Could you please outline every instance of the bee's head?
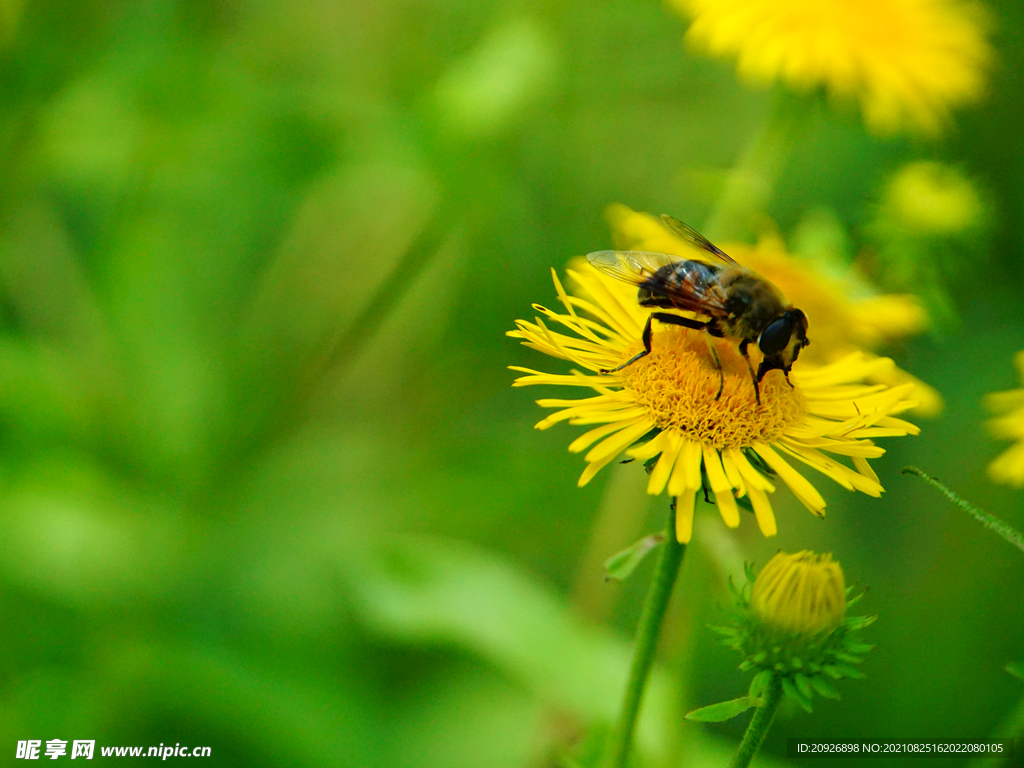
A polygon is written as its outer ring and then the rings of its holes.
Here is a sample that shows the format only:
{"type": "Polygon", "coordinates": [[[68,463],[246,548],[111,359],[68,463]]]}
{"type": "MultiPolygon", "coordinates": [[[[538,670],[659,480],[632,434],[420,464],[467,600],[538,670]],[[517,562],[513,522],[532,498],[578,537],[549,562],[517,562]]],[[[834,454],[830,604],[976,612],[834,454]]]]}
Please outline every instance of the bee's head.
{"type": "Polygon", "coordinates": [[[808,319],[800,309],[785,310],[766,326],[758,337],[758,346],[764,357],[759,367],[758,382],[770,370],[778,368],[788,374],[802,349],[810,343],[807,337],[808,319]]]}

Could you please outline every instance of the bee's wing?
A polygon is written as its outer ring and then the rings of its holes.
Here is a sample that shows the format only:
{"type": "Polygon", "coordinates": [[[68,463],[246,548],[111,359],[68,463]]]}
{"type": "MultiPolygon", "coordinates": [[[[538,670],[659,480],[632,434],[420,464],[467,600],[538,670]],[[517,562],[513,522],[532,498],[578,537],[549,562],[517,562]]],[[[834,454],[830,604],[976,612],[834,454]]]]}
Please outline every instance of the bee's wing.
{"type": "Polygon", "coordinates": [[[680,257],[661,253],[638,251],[621,251],[607,250],[588,254],[587,258],[591,265],[613,277],[635,285],[640,285],[656,274],[661,268],[682,260],[680,257]]]}
{"type": "Polygon", "coordinates": [[[609,275],[634,285],[641,286],[669,300],[675,308],[700,313],[714,317],[723,316],[725,312],[724,298],[714,277],[718,267],[661,253],[637,251],[601,251],[589,254],[587,258],[592,265],[609,275]],[[673,264],[678,265],[668,277],[654,278],[661,268],[673,264]]]}
{"type": "Polygon", "coordinates": [[[707,259],[713,263],[736,265],[736,261],[722,251],[691,227],[673,217],[662,213],[661,218],[663,223],[674,233],[696,249],[704,252],[707,259]]]}

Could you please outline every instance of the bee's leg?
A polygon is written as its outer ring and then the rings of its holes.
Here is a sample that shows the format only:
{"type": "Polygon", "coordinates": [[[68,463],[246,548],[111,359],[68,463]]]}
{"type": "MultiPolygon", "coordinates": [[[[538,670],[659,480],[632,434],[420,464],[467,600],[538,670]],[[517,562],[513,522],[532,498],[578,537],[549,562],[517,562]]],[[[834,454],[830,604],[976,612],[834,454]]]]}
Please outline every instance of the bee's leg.
{"type": "Polygon", "coordinates": [[[747,364],[753,384],[755,392],[755,399],[757,404],[760,405],[759,384],[760,376],[756,375],[749,357],[747,349],[749,341],[745,339],[739,344],[739,350],[747,364]]]}
{"type": "Polygon", "coordinates": [[[652,320],[657,320],[663,323],[678,325],[693,329],[702,330],[707,328],[708,323],[668,313],[658,312],[652,312],[647,318],[642,337],[644,349],[616,368],[608,370],[602,370],[601,373],[612,373],[623,369],[640,359],[651,353],[652,320]]]}
{"type": "Polygon", "coordinates": [[[625,362],[613,369],[602,369],[599,373],[606,374],[622,370],[643,357],[647,356],[651,351],[652,321],[655,315],[661,313],[653,313],[648,316],[643,332],[642,338],[644,349],[625,362]]]}
{"type": "Polygon", "coordinates": [[[715,400],[719,399],[724,388],[724,375],[718,354],[709,336],[721,338],[723,334],[713,319],[705,322],[672,314],[652,312],[653,317],[664,323],[678,325],[696,330],[703,330],[707,332],[704,338],[718,370],[720,378],[720,386],[715,400]]]}
{"type": "Polygon", "coordinates": [[[789,378],[789,369],[784,366],[779,359],[771,358],[762,361],[758,369],[757,376],[758,383],[770,370],[778,369],[782,371],[788,384],[791,388],[795,388],[789,378]]]}
{"type": "Polygon", "coordinates": [[[658,320],[663,323],[677,325],[697,330],[707,330],[713,335],[717,335],[716,329],[712,328],[712,321],[705,322],[670,313],[652,312],[651,317],[658,320]]]}
{"type": "Polygon", "coordinates": [[[712,334],[705,334],[705,338],[708,349],[719,373],[720,381],[720,386],[715,398],[716,401],[720,399],[722,393],[724,388],[724,374],[718,353],[711,338],[712,334]]]}

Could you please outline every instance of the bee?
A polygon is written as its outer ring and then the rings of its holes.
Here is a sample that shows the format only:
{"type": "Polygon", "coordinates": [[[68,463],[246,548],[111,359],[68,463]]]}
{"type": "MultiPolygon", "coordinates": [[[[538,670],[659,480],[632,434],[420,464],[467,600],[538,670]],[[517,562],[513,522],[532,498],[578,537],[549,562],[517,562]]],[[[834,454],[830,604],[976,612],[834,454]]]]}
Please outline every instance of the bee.
{"type": "MultiPolygon", "coordinates": [[[[691,312],[705,320],[660,311],[650,312],[642,334],[644,349],[621,365],[604,373],[622,370],[651,352],[652,321],[706,331],[710,336],[738,340],[738,348],[751,374],[756,400],[760,405],[759,384],[769,370],[780,369],[789,383],[789,373],[801,350],[810,343],[807,337],[808,321],[804,312],[788,304],[774,285],[738,263],[689,226],[664,214],[661,219],[667,227],[701,253],[701,261],[659,253],[636,251],[599,251],[588,255],[589,262],[604,273],[638,287],[638,299],[640,306],[691,312]],[[748,352],[748,345],[755,343],[763,356],[755,374],[748,352]]],[[[720,373],[720,385],[716,400],[720,398],[724,384],[721,364],[713,347],[708,343],[720,373]]]]}

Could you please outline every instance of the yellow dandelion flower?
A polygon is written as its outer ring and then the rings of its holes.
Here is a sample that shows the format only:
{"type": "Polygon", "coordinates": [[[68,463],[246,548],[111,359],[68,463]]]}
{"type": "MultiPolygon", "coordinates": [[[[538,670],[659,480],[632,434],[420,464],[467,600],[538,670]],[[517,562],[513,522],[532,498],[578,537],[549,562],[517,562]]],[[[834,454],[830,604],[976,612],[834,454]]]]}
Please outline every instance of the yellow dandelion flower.
{"type": "Polygon", "coordinates": [[[885,453],[871,438],[919,433],[916,426],[893,416],[915,405],[908,397],[914,385],[895,386],[862,384],[865,378],[892,366],[892,361],[856,353],[825,367],[793,369],[789,386],[781,371],[770,371],[761,382],[760,403],[756,401],[750,372],[734,341],[673,325],[655,324],[651,354],[621,370],[601,374],[629,359],[642,348],[641,334],[649,312],[638,304],[635,288],[605,275],[581,259],[568,274],[578,288],[570,295],[552,271],[563,313],[534,305],[543,318],[517,321],[518,330],[508,332],[527,346],[584,368],[562,376],[513,366],[523,374],[513,386],[546,385],[581,387],[596,393],[583,399],[542,399],[537,404],[558,410],[535,425],[542,430],[564,421],[578,425],[598,425],[569,444],[570,452],[587,451],[580,486],[623,453],[651,464],[647,492],[677,496],[677,538],[686,543],[691,537],[696,492],[705,487],[712,493],[724,522],[731,528],[740,524],[739,505],[751,508],[764,535],[776,534],[776,521],[767,495],[775,491],[774,477],[783,481],[812,513],[823,517],[826,504],[818,490],[789,463],[794,459],[826,475],[844,487],[878,497],[884,491],[867,460],[885,453]],[[828,455],[849,456],[852,467],[828,455]],[[710,351],[712,345],[721,364],[718,368],[710,351]],[[569,334],[548,326],[557,323],[569,334]]]}
{"type": "MultiPolygon", "coordinates": [[[[800,354],[802,365],[826,365],[858,351],[872,357],[871,349],[907,336],[921,333],[927,326],[927,316],[917,297],[907,294],[866,294],[862,284],[836,278],[816,268],[813,263],[790,256],[779,238],[768,237],[755,246],[739,243],[723,243],[722,248],[740,263],[768,279],[796,306],[804,311],[810,322],[809,335],[813,343],[800,354]]],[[[635,211],[621,204],[610,205],[606,213],[616,246],[623,249],[649,251],[692,257],[691,247],[652,215],[635,211]]],[[[892,385],[915,384],[913,399],[919,403],[914,412],[922,416],[937,416],[944,405],[940,394],[932,387],[893,364],[872,373],[872,381],[892,385]]]]}
{"type": "MultiPolygon", "coordinates": [[[[1006,483],[1018,488],[1024,487],[1024,387],[1018,389],[988,394],[985,399],[986,406],[998,417],[987,422],[990,432],[996,437],[1015,441],[1013,445],[999,456],[989,465],[988,472],[991,479],[996,482],[1006,483]]],[[[1024,350],[1016,354],[1014,362],[1023,385],[1024,383],[1024,350]]]]}
{"type": "Polygon", "coordinates": [[[809,0],[673,0],[674,5],[693,21],[685,37],[689,43],[714,55],[735,58],[740,75],[760,83],[780,80],[801,91],[822,87],[833,97],[858,100],[868,128],[883,135],[907,128],[934,135],[948,123],[951,109],[977,101],[984,91],[986,74],[994,56],[986,37],[983,18],[976,7],[953,0],[835,0],[826,3],[809,0]]]}
{"type": "Polygon", "coordinates": [[[833,629],[841,623],[845,615],[847,605],[844,575],[838,562],[833,562],[831,554],[818,554],[805,550],[795,554],[777,553],[757,575],[750,592],[750,610],[763,623],[788,633],[803,635],[811,635],[833,629]]]}

